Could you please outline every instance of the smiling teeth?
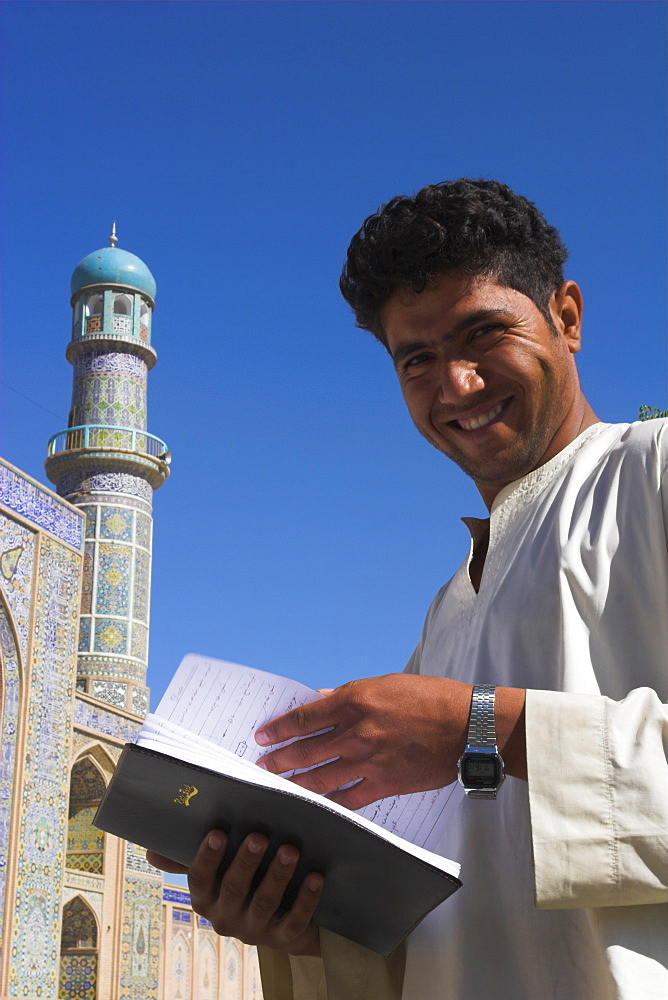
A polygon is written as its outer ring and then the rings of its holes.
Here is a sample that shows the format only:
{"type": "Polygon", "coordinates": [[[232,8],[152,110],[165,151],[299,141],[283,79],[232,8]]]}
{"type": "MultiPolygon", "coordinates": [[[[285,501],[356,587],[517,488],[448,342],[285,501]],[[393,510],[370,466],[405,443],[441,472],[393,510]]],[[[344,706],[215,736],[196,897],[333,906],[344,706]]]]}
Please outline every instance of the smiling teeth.
{"type": "Polygon", "coordinates": [[[500,403],[487,413],[469,420],[465,420],[460,418],[458,422],[461,428],[468,430],[475,430],[484,427],[498,416],[504,405],[500,403]]]}

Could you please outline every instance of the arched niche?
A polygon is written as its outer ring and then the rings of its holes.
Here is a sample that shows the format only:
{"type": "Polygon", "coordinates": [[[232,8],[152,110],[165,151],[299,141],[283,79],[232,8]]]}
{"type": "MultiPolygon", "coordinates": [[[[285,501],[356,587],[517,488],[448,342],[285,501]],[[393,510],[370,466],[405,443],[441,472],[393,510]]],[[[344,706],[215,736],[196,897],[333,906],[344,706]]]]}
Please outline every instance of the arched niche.
{"type": "Polygon", "coordinates": [[[85,304],[85,312],[87,316],[102,315],[103,312],[104,298],[101,293],[92,293],[87,296],[85,304]]]}
{"type": "Polygon", "coordinates": [[[60,968],[59,997],[74,1000],[97,1000],[98,943],[99,931],[96,916],[88,904],[81,896],[77,895],[63,907],[60,959],[60,968]]]}
{"type": "Polygon", "coordinates": [[[104,868],[104,833],[93,826],[92,822],[106,787],[103,775],[93,756],[89,753],[77,761],[72,768],[70,786],[66,867],[77,870],[102,875],[104,868]]]}
{"type": "Polygon", "coordinates": [[[116,315],[127,316],[131,316],[132,312],[132,300],[129,295],[123,293],[119,294],[115,294],[113,300],[113,313],[116,315]]]}

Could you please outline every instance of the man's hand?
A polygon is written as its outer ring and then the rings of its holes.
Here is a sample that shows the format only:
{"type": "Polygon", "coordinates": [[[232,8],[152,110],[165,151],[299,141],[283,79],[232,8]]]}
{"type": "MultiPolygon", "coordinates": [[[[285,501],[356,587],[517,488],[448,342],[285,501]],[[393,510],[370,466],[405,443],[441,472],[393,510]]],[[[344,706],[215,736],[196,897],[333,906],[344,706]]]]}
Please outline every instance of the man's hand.
{"type": "Polygon", "coordinates": [[[386,796],[443,787],[455,780],[457,761],[465,745],[471,701],[471,687],[455,680],[409,674],[390,674],[384,676],[354,681],[335,690],[322,700],[293,710],[260,728],[255,739],[263,747],[297,737],[307,737],[266,755],[257,763],[275,773],[318,766],[291,779],[297,784],[323,794],[351,809],[357,809],[386,796]],[[354,781],[358,783],[346,790],[340,787],[354,781]]]}
{"type": "Polygon", "coordinates": [[[247,944],[264,946],[297,955],[320,955],[319,930],[311,921],[321,895],[323,879],[319,873],[311,873],[304,880],[292,908],[280,918],[277,913],[286,887],[294,873],[299,855],[297,849],[288,845],[280,846],[262,881],[251,896],[251,885],[268,847],[267,838],[257,833],[250,834],[244,841],[221,879],[217,874],[228,844],[224,832],[212,831],[203,841],[191,866],[187,868],[152,852],[147,851],[147,861],[156,867],[172,873],[187,873],[193,910],[210,921],[218,934],[235,937],[247,944]]]}

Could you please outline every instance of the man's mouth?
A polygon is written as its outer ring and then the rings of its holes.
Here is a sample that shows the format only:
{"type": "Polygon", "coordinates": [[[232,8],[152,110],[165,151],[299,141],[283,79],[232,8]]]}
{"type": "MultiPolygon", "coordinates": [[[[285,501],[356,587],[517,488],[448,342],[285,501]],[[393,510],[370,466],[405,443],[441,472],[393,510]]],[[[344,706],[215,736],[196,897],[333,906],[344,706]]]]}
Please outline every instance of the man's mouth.
{"type": "Polygon", "coordinates": [[[481,429],[497,418],[503,409],[505,401],[502,401],[487,411],[470,418],[459,417],[459,419],[452,421],[453,424],[466,431],[471,431],[481,429]]]}

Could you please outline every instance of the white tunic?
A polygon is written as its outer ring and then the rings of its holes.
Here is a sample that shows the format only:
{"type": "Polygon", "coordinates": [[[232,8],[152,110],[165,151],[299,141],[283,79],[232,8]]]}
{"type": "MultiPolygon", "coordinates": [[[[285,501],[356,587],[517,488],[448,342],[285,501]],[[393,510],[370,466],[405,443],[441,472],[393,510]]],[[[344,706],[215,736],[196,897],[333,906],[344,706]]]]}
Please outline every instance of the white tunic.
{"type": "MultiPolygon", "coordinates": [[[[472,588],[466,561],[434,600],[408,671],[527,689],[526,718],[528,782],[508,777],[494,802],[468,800],[455,789],[442,853],[461,862],[463,887],[423,921],[407,941],[404,983],[393,988],[382,959],[325,931],[321,935],[328,1000],[371,1000],[388,997],[421,1000],[668,1000],[668,557],[668,420],[629,425],[594,425],[542,467],[504,489],[494,500],[490,520],[490,541],[479,593],[472,588]]],[[[295,1000],[324,996],[318,959],[291,961],[295,1000]]],[[[468,521],[474,536],[485,522],[468,521]]]]}

